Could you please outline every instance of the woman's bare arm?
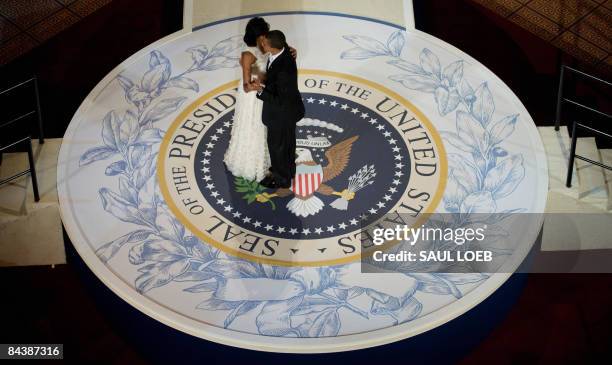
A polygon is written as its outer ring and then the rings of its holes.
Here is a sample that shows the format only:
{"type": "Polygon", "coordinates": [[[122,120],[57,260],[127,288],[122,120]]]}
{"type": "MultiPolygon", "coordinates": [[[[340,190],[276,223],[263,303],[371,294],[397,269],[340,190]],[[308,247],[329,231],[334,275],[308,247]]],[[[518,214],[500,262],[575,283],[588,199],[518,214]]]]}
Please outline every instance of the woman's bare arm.
{"type": "Polygon", "coordinates": [[[241,53],[240,64],[242,69],[243,81],[243,86],[245,93],[253,90],[251,82],[251,68],[256,59],[254,55],[250,52],[246,51],[241,53]]]}

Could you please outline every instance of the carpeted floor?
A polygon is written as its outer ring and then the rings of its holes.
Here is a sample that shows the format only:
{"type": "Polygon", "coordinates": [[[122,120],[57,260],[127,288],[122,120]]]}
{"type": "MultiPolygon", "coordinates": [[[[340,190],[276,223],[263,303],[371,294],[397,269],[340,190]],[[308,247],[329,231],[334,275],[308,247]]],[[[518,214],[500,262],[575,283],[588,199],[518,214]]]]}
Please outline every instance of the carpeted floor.
{"type": "Polygon", "coordinates": [[[5,64],[26,53],[35,47],[111,2],[113,0],[31,0],[27,1],[17,0],[5,0],[0,3],[0,65],[5,64]]]}
{"type": "Polygon", "coordinates": [[[612,67],[612,2],[604,0],[481,0],[472,0],[540,37],[566,52],[583,61],[596,67],[610,71],[612,67]]]}

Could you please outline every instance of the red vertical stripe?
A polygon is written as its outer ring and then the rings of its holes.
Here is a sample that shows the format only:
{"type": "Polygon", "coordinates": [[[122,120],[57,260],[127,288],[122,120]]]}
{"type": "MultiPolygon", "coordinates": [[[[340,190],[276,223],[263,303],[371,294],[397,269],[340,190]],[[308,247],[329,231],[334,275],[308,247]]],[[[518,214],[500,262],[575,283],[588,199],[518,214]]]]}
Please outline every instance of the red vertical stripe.
{"type": "Polygon", "coordinates": [[[315,181],[315,174],[310,174],[311,186],[310,193],[313,194],[316,188],[315,181]]]}

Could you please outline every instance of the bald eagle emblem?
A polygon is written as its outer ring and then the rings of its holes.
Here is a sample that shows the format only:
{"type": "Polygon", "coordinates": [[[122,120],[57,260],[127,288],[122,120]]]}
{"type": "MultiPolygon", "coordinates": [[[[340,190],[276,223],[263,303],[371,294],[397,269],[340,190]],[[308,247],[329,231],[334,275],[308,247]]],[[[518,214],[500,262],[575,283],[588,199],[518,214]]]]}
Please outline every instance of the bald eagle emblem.
{"type": "MultiPolygon", "coordinates": [[[[277,189],[273,194],[262,193],[257,196],[257,202],[266,202],[275,197],[286,197],[293,194],[294,196],[287,205],[288,210],[297,216],[306,217],[316,214],[323,209],[324,203],[316,194],[340,196],[331,205],[335,209],[347,210],[348,201],[353,199],[357,190],[355,184],[350,185],[356,175],[351,176],[348,187],[341,192],[336,191],[326,183],[340,175],[348,165],[353,144],[359,136],[353,136],[332,146],[324,153],[328,163],[324,166],[314,160],[310,149],[302,147],[296,148],[296,174],[289,189],[277,189]]],[[[365,185],[373,183],[370,179],[376,176],[371,165],[371,172],[365,185]]],[[[316,143],[318,138],[309,137],[309,141],[316,143]]]]}

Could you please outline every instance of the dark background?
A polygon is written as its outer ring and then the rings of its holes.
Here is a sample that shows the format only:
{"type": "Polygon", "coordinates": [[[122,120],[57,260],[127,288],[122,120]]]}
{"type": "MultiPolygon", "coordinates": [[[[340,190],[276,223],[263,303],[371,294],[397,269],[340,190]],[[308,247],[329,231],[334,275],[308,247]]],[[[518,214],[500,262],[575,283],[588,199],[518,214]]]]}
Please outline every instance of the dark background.
{"type": "MultiPolygon", "coordinates": [[[[65,343],[66,360],[75,363],[147,364],[176,362],[170,359],[183,359],[201,363],[217,363],[289,361],[293,363],[338,361],[354,363],[389,361],[438,363],[445,362],[515,364],[609,363],[612,353],[612,290],[612,275],[517,275],[494,296],[433,336],[420,336],[373,350],[323,356],[283,356],[232,349],[193,338],[173,330],[139,313],[113,294],[85,267],[66,237],[68,264],[55,267],[32,267],[0,268],[0,277],[3,288],[0,343],[65,343]],[[427,353],[434,357],[423,358],[422,353],[427,353]]],[[[62,137],[71,117],[88,93],[105,75],[126,58],[154,41],[179,29],[182,23],[181,2],[168,0],[116,0],[0,69],[0,89],[35,74],[39,79],[46,137],[62,137]]],[[[563,63],[609,78],[605,70],[592,69],[543,40],[488,10],[467,0],[415,0],[417,27],[454,45],[476,58],[500,77],[520,98],[538,125],[553,125],[559,66],[563,63]]],[[[592,84],[570,82],[567,89],[582,102],[609,111],[609,90],[592,84]]],[[[2,104],[3,120],[25,106],[19,98],[2,104]]],[[[595,118],[575,113],[568,108],[563,123],[576,119],[598,123],[595,118]]]]}

